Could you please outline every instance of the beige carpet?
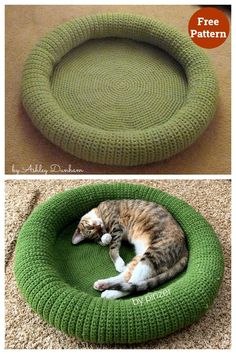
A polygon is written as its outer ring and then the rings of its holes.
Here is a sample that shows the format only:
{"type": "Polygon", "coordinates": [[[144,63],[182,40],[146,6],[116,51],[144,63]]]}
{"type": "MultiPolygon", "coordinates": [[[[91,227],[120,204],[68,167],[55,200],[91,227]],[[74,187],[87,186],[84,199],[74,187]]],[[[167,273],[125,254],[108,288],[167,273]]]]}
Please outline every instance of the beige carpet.
{"type": "MultiPolygon", "coordinates": [[[[215,67],[220,87],[220,93],[217,111],[214,119],[202,136],[189,148],[166,161],[137,167],[120,167],[104,166],[83,161],[72,156],[53,145],[36,130],[21,105],[20,96],[20,86],[23,63],[37,41],[49,31],[61,23],[77,16],[112,11],[129,12],[149,16],[162,21],[177,28],[183,33],[187,33],[188,23],[191,16],[200,7],[195,5],[180,6],[120,6],[105,5],[101,6],[6,6],[6,163],[5,168],[7,173],[45,173],[43,169],[53,174],[52,164],[59,164],[58,173],[65,173],[71,164],[71,169],[77,170],[77,173],[94,174],[104,173],[109,174],[146,174],[230,174],[230,131],[231,113],[230,104],[231,88],[230,37],[220,47],[206,51],[215,67]]],[[[231,13],[223,8],[229,18],[231,13]]]]}
{"type": "Polygon", "coordinates": [[[231,182],[227,180],[180,181],[176,180],[154,181],[155,180],[137,182],[159,188],[185,200],[205,216],[218,234],[222,244],[225,258],[225,273],[222,286],[213,305],[207,313],[200,321],[181,331],[162,339],[138,345],[122,346],[102,346],[81,342],[77,339],[69,337],[51,327],[39,318],[37,314],[31,311],[18,292],[12,272],[15,242],[19,230],[23,222],[36,204],[45,200],[57,192],[84,184],[95,183],[91,180],[77,181],[39,181],[31,181],[6,181],[6,262],[5,321],[6,327],[5,348],[10,349],[65,349],[88,348],[186,348],[216,348],[223,349],[230,348],[231,342],[231,238],[231,182]]]}

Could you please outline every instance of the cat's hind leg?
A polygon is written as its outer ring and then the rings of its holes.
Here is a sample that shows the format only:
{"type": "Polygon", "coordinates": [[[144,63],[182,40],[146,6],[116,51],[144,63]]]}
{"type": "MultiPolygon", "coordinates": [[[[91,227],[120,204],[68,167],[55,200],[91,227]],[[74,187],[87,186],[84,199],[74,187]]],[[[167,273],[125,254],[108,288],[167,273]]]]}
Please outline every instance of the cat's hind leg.
{"type": "Polygon", "coordinates": [[[152,277],[154,275],[153,273],[153,269],[150,265],[140,261],[136,266],[134,269],[132,274],[129,280],[129,283],[136,284],[137,284],[152,277]]]}
{"type": "Polygon", "coordinates": [[[138,263],[141,257],[142,256],[137,256],[132,259],[132,260],[127,266],[125,271],[117,276],[109,278],[96,281],[93,286],[94,288],[95,289],[99,291],[103,291],[101,295],[102,298],[113,299],[124,297],[130,294],[128,292],[117,290],[108,290],[111,288],[121,283],[128,282],[131,276],[133,271],[138,263]]]}
{"type": "Polygon", "coordinates": [[[131,291],[117,290],[114,288],[118,287],[119,290],[119,284],[129,283],[133,284],[137,284],[152,277],[153,275],[153,268],[148,264],[139,260],[143,256],[136,256],[128,265],[126,271],[116,277],[111,278],[97,281],[94,285],[94,288],[97,290],[103,291],[101,295],[102,298],[111,299],[117,299],[129,295],[131,291]]]}
{"type": "Polygon", "coordinates": [[[109,288],[122,282],[125,282],[124,273],[124,272],[116,276],[104,279],[97,280],[93,285],[94,290],[103,291],[109,288]]]}
{"type": "Polygon", "coordinates": [[[168,259],[167,258],[168,255],[164,252],[166,250],[160,250],[158,251],[151,246],[147,249],[134,269],[132,275],[129,280],[129,283],[136,284],[140,282],[144,281],[155,276],[168,270],[167,264],[166,264],[168,259]]]}
{"type": "Polygon", "coordinates": [[[124,271],[118,275],[114,277],[98,280],[95,282],[93,286],[95,290],[102,291],[108,289],[116,285],[124,282],[128,282],[131,276],[134,269],[138,263],[141,258],[141,256],[135,256],[132,260],[126,267],[124,271]]]}

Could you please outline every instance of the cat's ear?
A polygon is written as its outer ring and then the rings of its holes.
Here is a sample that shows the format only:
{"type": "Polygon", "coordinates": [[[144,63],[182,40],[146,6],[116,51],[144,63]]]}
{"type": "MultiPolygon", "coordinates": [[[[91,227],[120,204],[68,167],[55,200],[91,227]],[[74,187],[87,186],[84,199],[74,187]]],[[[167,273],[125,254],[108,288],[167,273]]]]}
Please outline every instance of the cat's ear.
{"type": "Polygon", "coordinates": [[[72,242],[73,244],[77,244],[84,240],[84,236],[80,233],[80,229],[78,227],[74,234],[72,238],[72,242]]]}

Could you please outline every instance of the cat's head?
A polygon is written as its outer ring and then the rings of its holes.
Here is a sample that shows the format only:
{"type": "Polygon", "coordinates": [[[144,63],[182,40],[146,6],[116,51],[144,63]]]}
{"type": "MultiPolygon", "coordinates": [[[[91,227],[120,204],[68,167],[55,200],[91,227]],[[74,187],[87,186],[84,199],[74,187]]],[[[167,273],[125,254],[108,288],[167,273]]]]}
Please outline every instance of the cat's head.
{"type": "Polygon", "coordinates": [[[93,209],[82,217],[76,229],[72,238],[72,242],[73,244],[77,244],[84,240],[92,241],[94,242],[98,242],[100,241],[102,236],[105,232],[104,225],[102,219],[97,216],[96,209],[93,209]]]}

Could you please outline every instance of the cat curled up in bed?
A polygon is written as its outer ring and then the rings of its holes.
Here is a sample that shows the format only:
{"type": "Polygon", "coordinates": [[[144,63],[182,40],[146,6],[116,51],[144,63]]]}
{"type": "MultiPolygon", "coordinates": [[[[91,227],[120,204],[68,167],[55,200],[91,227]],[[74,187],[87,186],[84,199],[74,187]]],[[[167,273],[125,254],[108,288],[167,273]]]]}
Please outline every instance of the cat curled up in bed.
{"type": "Polygon", "coordinates": [[[110,278],[98,280],[94,283],[93,287],[97,290],[102,292],[101,297],[109,299],[114,299],[123,297],[133,293],[147,291],[153,289],[159,285],[171,279],[184,270],[188,260],[188,253],[185,236],[181,228],[168,211],[162,206],[151,202],[140,200],[108,200],[101,203],[82,217],[72,238],[72,243],[77,244],[84,240],[92,241],[104,246],[109,245],[109,253],[116,269],[120,274],[110,278]],[[136,255],[129,264],[125,265],[125,263],[118,253],[123,239],[134,245],[136,255]]]}

